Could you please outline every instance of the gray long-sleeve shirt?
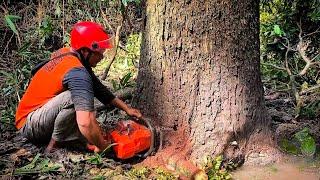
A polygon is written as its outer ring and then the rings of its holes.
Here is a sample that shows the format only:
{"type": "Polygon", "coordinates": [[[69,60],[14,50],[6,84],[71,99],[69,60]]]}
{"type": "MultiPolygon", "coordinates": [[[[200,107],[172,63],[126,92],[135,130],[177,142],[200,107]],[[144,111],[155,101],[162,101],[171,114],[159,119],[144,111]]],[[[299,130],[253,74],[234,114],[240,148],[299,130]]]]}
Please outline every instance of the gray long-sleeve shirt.
{"type": "Polygon", "coordinates": [[[66,74],[63,80],[63,83],[64,87],[71,91],[71,97],[73,101],[75,108],[76,111],[93,111],[94,109],[94,97],[95,97],[101,102],[106,105],[107,104],[111,102],[115,97],[110,90],[107,89],[100,81],[96,76],[91,77],[89,73],[86,69],[85,67],[76,67],[78,68],[73,68],[67,73],[66,74]]]}

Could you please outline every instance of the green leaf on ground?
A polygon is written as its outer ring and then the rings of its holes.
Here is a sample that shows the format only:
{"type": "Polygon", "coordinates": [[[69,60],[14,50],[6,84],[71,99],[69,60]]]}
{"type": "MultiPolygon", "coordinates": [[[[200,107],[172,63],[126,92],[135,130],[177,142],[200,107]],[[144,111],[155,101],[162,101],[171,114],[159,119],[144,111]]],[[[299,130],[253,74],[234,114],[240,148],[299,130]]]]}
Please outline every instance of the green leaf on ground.
{"type": "Polygon", "coordinates": [[[15,20],[17,19],[21,19],[21,17],[13,15],[5,15],[5,17],[4,17],[7,24],[12,31],[17,35],[18,35],[18,32],[14,23],[15,20]]]}
{"type": "Polygon", "coordinates": [[[49,159],[44,159],[40,158],[40,154],[37,154],[34,158],[31,163],[27,164],[27,165],[17,169],[14,171],[14,175],[23,175],[27,174],[44,173],[56,171],[62,167],[60,164],[50,162],[49,159]]]}

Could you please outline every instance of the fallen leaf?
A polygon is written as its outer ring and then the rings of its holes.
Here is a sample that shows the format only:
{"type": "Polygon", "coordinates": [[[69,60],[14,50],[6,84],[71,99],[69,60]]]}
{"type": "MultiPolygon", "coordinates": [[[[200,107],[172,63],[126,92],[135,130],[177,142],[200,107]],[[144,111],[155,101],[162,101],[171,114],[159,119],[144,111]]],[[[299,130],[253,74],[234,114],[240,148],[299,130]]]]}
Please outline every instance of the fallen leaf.
{"type": "Polygon", "coordinates": [[[22,156],[30,156],[31,154],[28,150],[24,149],[20,149],[14,153],[10,155],[10,159],[15,162],[19,161],[19,158],[22,156]]]}

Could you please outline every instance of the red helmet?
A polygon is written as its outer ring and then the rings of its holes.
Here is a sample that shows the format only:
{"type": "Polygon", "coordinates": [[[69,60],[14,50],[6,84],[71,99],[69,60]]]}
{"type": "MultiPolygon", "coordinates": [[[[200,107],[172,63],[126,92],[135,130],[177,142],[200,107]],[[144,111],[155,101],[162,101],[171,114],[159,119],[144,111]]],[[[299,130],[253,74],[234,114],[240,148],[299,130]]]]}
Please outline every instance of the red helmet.
{"type": "Polygon", "coordinates": [[[97,23],[93,22],[89,22],[83,21],[85,22],[79,22],[74,25],[71,31],[71,47],[76,50],[80,49],[81,48],[86,47],[92,50],[93,51],[98,51],[100,52],[113,47],[112,44],[112,39],[114,39],[109,37],[109,36],[101,25],[97,23]]]}

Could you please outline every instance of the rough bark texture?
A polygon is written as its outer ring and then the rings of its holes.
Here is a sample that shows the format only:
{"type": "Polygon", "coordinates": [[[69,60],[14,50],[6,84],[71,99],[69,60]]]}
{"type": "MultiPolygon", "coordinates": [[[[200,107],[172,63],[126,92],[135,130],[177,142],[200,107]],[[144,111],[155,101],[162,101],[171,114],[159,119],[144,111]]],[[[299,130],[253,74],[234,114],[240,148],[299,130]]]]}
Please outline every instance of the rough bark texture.
{"type": "Polygon", "coordinates": [[[224,153],[231,157],[248,154],[252,150],[261,150],[261,145],[269,134],[269,121],[265,112],[262,83],[260,78],[259,59],[259,1],[249,0],[232,1],[228,0],[213,0],[209,1],[197,0],[166,1],[162,0],[146,0],[146,13],[142,46],[142,53],[138,78],[138,90],[139,98],[136,102],[139,107],[143,109],[144,114],[154,117],[154,119],[162,128],[184,133],[184,138],[177,139],[176,133],[165,133],[168,140],[173,144],[183,145],[178,141],[189,142],[190,154],[194,161],[206,155],[215,155],[224,153]],[[236,140],[238,145],[229,145],[236,140]]]}

